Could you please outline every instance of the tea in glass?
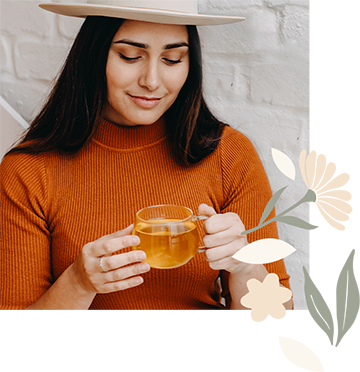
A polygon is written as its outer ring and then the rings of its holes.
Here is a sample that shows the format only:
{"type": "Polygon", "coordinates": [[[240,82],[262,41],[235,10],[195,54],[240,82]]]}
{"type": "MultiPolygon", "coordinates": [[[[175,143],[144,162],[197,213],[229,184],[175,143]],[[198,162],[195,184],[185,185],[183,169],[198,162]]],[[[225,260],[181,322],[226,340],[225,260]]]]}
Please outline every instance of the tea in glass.
{"type": "Polygon", "coordinates": [[[147,256],[146,262],[153,268],[175,268],[185,264],[195,256],[198,251],[199,237],[196,222],[193,214],[191,210],[185,207],[163,205],[165,206],[156,206],[145,208],[137,213],[133,234],[139,236],[140,240],[140,244],[132,249],[139,250],[143,250],[147,256]]]}

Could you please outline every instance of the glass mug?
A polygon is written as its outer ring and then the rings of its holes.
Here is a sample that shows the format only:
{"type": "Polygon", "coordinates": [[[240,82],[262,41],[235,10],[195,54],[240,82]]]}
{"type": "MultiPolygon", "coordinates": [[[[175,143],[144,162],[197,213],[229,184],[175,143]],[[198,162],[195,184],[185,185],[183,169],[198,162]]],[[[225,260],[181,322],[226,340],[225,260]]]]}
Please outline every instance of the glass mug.
{"type": "Polygon", "coordinates": [[[136,213],[136,220],[132,234],[137,235],[140,239],[140,245],[131,248],[134,250],[141,250],[145,252],[147,256],[145,261],[153,268],[167,269],[182,266],[192,259],[197,253],[205,250],[205,247],[198,247],[199,241],[199,236],[196,221],[207,219],[207,216],[195,216],[190,208],[172,205],[158,205],[144,208],[136,213]]]}

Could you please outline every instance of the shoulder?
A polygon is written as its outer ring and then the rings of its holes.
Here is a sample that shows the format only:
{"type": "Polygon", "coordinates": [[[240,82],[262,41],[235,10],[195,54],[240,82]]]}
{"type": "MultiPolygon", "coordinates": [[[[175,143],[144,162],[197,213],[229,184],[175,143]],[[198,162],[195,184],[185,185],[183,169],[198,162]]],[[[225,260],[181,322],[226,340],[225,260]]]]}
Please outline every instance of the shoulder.
{"type": "Polygon", "coordinates": [[[5,156],[2,161],[0,166],[2,179],[7,178],[18,177],[20,176],[25,178],[30,177],[35,173],[40,173],[44,172],[44,162],[42,154],[34,154],[18,153],[14,152],[16,153],[11,153],[5,156]]]}
{"type": "Polygon", "coordinates": [[[219,146],[220,155],[223,163],[229,163],[229,165],[235,163],[238,165],[248,166],[255,163],[261,163],[258,153],[256,149],[250,139],[245,135],[232,127],[226,126],[224,129],[221,140],[219,146]]]}
{"type": "Polygon", "coordinates": [[[32,154],[18,153],[10,153],[4,157],[0,165],[1,187],[3,193],[10,195],[22,195],[27,198],[29,198],[31,193],[41,199],[46,198],[47,192],[47,176],[43,157],[45,156],[41,154],[36,155],[32,154]]]}
{"type": "Polygon", "coordinates": [[[228,125],[224,127],[224,128],[222,136],[222,141],[231,142],[235,142],[244,144],[251,144],[251,142],[247,136],[242,133],[238,130],[228,125]]]}
{"type": "Polygon", "coordinates": [[[223,130],[223,135],[219,147],[219,153],[221,168],[223,176],[223,186],[225,195],[232,195],[235,189],[242,188],[248,192],[255,189],[258,192],[269,188],[269,182],[263,165],[259,155],[255,147],[252,143],[249,138],[235,129],[228,127],[223,130]]]}

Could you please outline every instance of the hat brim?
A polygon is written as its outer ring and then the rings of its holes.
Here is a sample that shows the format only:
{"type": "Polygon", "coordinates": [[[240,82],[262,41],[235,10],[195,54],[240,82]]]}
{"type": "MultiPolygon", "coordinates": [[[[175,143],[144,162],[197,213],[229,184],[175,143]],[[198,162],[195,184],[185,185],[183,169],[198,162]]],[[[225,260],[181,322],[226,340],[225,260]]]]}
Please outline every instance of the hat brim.
{"type": "Polygon", "coordinates": [[[192,25],[200,26],[228,24],[238,22],[245,20],[245,17],[229,16],[222,16],[198,14],[192,14],[173,11],[142,8],[121,7],[87,4],[52,4],[39,4],[41,8],[54,13],[67,16],[80,17],[84,18],[88,16],[102,16],[142,21],[167,24],[192,25]]]}

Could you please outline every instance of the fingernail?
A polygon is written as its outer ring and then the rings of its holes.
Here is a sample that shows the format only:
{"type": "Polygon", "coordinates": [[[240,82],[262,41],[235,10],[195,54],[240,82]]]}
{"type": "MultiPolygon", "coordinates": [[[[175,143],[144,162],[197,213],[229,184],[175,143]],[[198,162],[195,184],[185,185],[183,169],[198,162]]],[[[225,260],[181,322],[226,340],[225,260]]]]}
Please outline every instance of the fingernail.
{"type": "Polygon", "coordinates": [[[144,281],[142,277],[134,277],[133,279],[135,283],[135,285],[139,285],[143,283],[143,281],[144,281]]]}
{"type": "Polygon", "coordinates": [[[137,254],[137,256],[136,256],[139,261],[145,260],[146,258],[146,253],[142,251],[138,251],[137,254]]]}
{"type": "Polygon", "coordinates": [[[140,266],[141,273],[142,272],[146,272],[150,270],[150,265],[147,263],[142,263],[140,266]]]}
{"type": "Polygon", "coordinates": [[[130,238],[130,244],[135,245],[136,245],[140,244],[140,240],[138,236],[134,236],[130,238]]]}

